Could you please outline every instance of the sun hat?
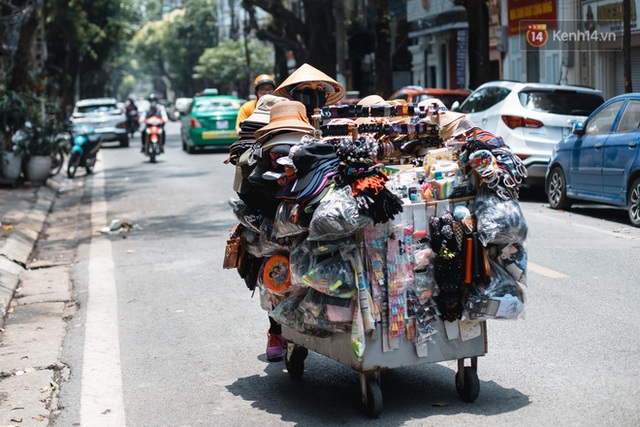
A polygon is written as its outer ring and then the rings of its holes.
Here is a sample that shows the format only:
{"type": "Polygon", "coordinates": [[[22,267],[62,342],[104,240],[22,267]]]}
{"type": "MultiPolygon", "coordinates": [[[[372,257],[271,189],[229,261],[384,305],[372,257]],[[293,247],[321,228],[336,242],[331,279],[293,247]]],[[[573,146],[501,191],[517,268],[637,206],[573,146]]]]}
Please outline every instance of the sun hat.
{"type": "MultiPolygon", "coordinates": [[[[374,105],[383,105],[387,102],[379,95],[374,94],[364,97],[355,105],[365,107],[370,107],[374,105]]],[[[374,117],[358,117],[354,120],[358,125],[365,124],[374,124],[380,122],[374,117]]]]}
{"type": "Polygon", "coordinates": [[[274,105],[278,103],[283,101],[287,101],[287,98],[271,95],[273,94],[265,94],[258,99],[256,106],[252,114],[245,119],[245,121],[260,123],[264,125],[268,124],[270,120],[270,111],[274,105]]]}
{"type": "Polygon", "coordinates": [[[309,122],[306,113],[305,105],[297,101],[286,100],[277,103],[273,105],[270,111],[270,118],[269,123],[255,132],[256,142],[261,143],[265,142],[271,136],[280,131],[292,131],[312,133],[315,129],[309,122]]]}
{"type": "Polygon", "coordinates": [[[417,107],[421,107],[426,110],[431,107],[435,106],[437,114],[429,115],[426,120],[430,123],[438,125],[440,138],[444,140],[448,139],[452,136],[462,119],[466,118],[466,114],[461,113],[449,110],[447,108],[442,101],[436,98],[432,98],[419,102],[417,107]]]}
{"type": "Polygon", "coordinates": [[[318,81],[322,83],[328,95],[325,105],[331,105],[336,103],[344,97],[345,91],[344,87],[338,82],[321,71],[306,63],[301,66],[280,84],[273,94],[279,96],[290,97],[290,91],[301,83],[318,81]]]}

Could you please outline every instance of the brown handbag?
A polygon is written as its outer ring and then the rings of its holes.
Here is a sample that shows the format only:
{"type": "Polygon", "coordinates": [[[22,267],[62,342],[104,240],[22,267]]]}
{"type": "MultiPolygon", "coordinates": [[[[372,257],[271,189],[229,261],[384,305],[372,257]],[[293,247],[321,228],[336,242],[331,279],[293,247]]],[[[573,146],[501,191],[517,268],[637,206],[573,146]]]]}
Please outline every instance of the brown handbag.
{"type": "Polygon", "coordinates": [[[244,256],[244,239],[239,236],[240,229],[240,223],[232,229],[229,239],[227,241],[223,262],[223,269],[236,269],[240,267],[244,256]]]}

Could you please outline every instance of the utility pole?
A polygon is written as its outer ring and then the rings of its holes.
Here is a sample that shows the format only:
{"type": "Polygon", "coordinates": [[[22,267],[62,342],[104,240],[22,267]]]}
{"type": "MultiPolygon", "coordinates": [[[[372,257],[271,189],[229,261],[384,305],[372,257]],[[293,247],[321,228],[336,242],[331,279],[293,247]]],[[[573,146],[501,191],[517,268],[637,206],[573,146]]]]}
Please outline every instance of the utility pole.
{"type": "Polygon", "coordinates": [[[631,76],[631,33],[630,29],[631,11],[631,0],[623,0],[623,48],[624,70],[624,87],[625,93],[629,93],[633,92],[631,76]]]}

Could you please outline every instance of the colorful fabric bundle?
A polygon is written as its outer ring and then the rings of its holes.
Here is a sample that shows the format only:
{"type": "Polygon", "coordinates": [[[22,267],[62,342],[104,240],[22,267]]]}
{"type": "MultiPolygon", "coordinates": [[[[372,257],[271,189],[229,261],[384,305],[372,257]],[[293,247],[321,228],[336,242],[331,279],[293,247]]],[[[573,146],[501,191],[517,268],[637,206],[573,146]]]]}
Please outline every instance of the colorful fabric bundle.
{"type": "Polygon", "coordinates": [[[374,175],[363,177],[358,179],[351,184],[352,193],[357,203],[358,208],[358,212],[373,219],[374,224],[386,222],[395,217],[398,213],[402,212],[402,200],[396,195],[386,188],[387,176],[378,170],[374,175]]]}

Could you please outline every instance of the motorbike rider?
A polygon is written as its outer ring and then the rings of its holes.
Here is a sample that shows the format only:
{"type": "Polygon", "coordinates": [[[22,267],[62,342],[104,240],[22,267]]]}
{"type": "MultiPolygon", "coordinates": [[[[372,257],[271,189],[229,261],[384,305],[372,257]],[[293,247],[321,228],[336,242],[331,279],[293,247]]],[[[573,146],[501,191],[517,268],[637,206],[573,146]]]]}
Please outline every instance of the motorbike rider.
{"type": "MultiPolygon", "coordinates": [[[[150,104],[149,110],[143,113],[140,118],[141,130],[141,139],[142,143],[141,152],[144,152],[145,138],[145,133],[146,125],[145,120],[149,117],[153,117],[153,116],[161,118],[165,123],[168,122],[168,115],[164,106],[158,102],[158,97],[154,94],[156,93],[152,93],[148,96],[148,100],[150,104]]],[[[164,152],[165,135],[163,131],[160,140],[160,153],[164,152]]]]}
{"type": "Polygon", "coordinates": [[[139,115],[138,109],[133,99],[130,96],[126,101],[125,110],[127,119],[128,127],[127,125],[128,130],[132,135],[138,127],[138,123],[139,115]]]}
{"type": "Polygon", "coordinates": [[[240,123],[251,115],[254,111],[260,97],[264,95],[273,93],[276,87],[275,79],[271,75],[265,74],[261,74],[254,79],[254,89],[256,98],[248,101],[242,105],[238,113],[236,123],[236,131],[240,133],[240,123]]]}

